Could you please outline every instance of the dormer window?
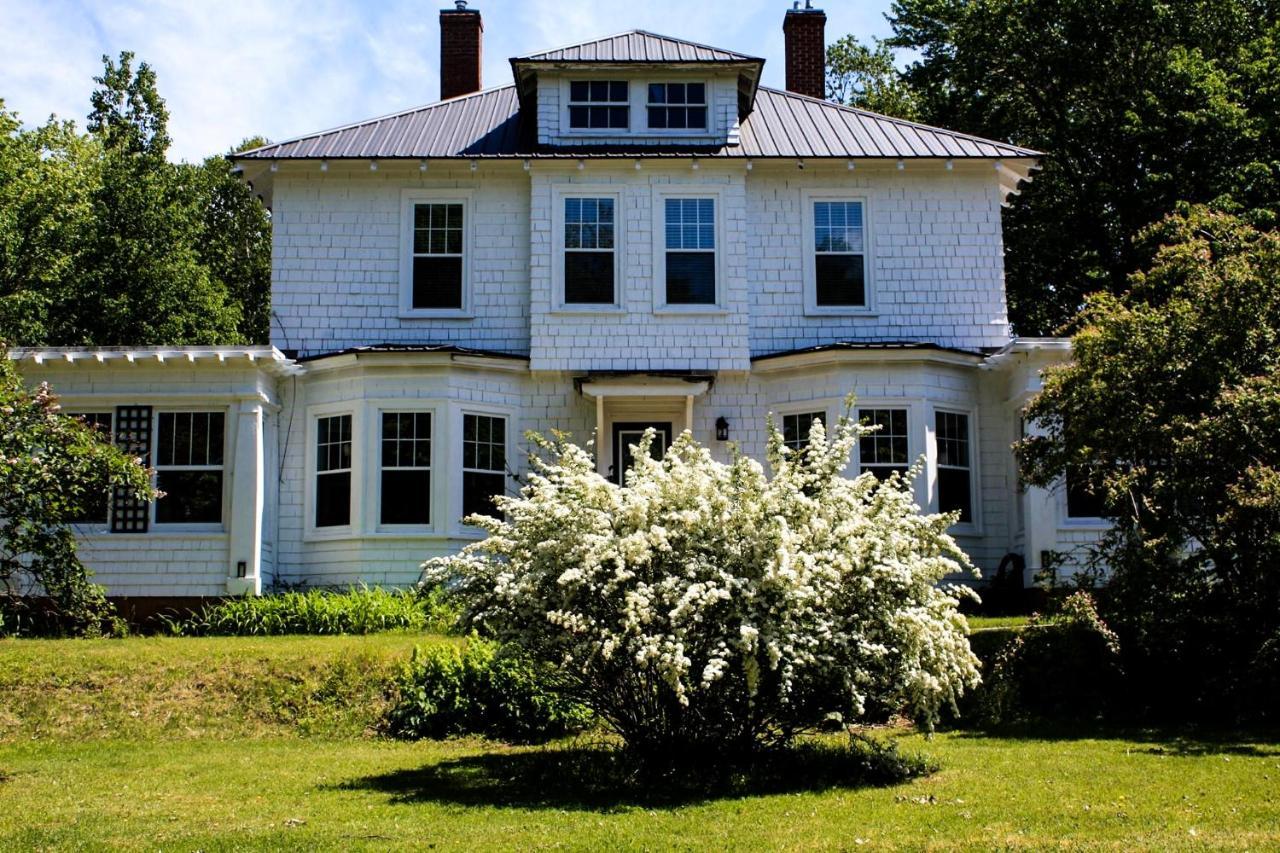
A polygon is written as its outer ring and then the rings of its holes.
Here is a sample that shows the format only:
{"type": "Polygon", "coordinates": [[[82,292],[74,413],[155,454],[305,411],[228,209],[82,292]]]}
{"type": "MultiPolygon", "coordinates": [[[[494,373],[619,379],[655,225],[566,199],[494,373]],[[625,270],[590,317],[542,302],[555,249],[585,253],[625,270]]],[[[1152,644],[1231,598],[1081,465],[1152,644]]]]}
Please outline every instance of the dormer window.
{"type": "Polygon", "coordinates": [[[706,87],[704,83],[651,83],[648,87],[648,125],[649,129],[672,130],[707,130],[706,87]]]}
{"type": "Polygon", "coordinates": [[[620,129],[625,130],[629,128],[629,100],[628,83],[624,81],[571,81],[569,87],[569,120],[571,129],[620,129]]]}

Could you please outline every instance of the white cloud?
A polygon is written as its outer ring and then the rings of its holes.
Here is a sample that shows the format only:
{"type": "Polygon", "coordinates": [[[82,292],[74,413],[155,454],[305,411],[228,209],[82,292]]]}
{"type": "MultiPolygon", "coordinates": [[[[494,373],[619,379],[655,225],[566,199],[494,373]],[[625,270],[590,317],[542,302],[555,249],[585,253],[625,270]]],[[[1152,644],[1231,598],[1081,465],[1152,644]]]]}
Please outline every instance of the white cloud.
{"type": "MultiPolygon", "coordinates": [[[[426,103],[438,97],[438,9],[452,6],[451,0],[431,4],[420,0],[269,0],[0,0],[0,19],[6,22],[8,54],[0,64],[0,96],[29,123],[40,123],[51,112],[83,122],[101,55],[131,50],[154,67],[171,114],[172,157],[190,160],[221,152],[250,135],[285,138],[426,103]]],[[[782,85],[782,16],[789,4],[772,0],[576,0],[473,0],[485,21],[484,81],[489,87],[511,81],[507,58],[637,27],[767,57],[765,82],[782,85]]],[[[860,36],[887,31],[881,14],[864,3],[829,3],[828,39],[853,31],[860,36]]]]}

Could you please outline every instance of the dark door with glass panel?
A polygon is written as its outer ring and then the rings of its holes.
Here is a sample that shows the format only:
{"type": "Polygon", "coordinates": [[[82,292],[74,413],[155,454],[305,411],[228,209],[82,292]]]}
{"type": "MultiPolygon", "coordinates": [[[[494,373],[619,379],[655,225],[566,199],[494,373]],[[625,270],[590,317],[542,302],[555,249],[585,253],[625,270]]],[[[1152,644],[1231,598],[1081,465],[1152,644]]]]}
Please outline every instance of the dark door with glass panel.
{"type": "Polygon", "coordinates": [[[656,434],[650,446],[650,455],[656,459],[661,459],[672,440],[672,422],[614,422],[613,427],[613,464],[610,470],[610,478],[620,484],[624,483],[625,472],[631,468],[634,462],[632,447],[640,442],[646,430],[651,428],[655,430],[656,434]]]}

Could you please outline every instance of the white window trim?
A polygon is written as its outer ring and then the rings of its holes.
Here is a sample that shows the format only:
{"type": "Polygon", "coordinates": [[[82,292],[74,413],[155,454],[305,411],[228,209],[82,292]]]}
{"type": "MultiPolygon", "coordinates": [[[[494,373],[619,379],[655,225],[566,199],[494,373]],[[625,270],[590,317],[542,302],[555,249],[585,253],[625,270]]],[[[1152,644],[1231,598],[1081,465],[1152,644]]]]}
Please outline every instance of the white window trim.
{"type": "Polygon", "coordinates": [[[623,293],[625,286],[624,267],[626,228],[623,190],[617,185],[601,184],[568,184],[555,186],[553,190],[552,239],[553,312],[563,314],[584,314],[617,313],[623,311],[623,293]],[[599,198],[603,197],[613,198],[615,204],[614,241],[614,301],[610,303],[567,303],[565,299],[564,260],[565,198],[599,198]]]}
{"type": "MultiPolygon", "coordinates": [[[[564,76],[560,81],[560,134],[564,136],[579,137],[607,137],[613,135],[631,135],[637,125],[636,111],[637,97],[637,86],[643,86],[647,94],[647,86],[623,73],[611,72],[564,76]],[[570,83],[584,81],[626,82],[628,86],[628,126],[624,128],[571,128],[570,123],[570,83]]],[[[604,105],[621,106],[622,102],[589,102],[585,104],[580,102],[574,105],[604,105]]]]}
{"type": "MultiPolygon", "coordinates": [[[[643,119],[644,134],[665,137],[696,138],[714,136],[712,128],[715,120],[714,111],[716,94],[714,80],[698,78],[694,79],[662,78],[643,81],[640,100],[643,119]],[[704,85],[704,91],[706,115],[706,128],[653,128],[648,125],[648,109],[651,105],[648,99],[648,89],[650,84],[670,84],[673,83],[700,83],[704,85]]],[[[652,104],[652,106],[670,106],[668,105],[652,104]]]]}
{"type": "MultiPolygon", "coordinates": [[[[373,495],[372,515],[368,518],[366,527],[379,534],[432,535],[438,532],[442,494],[438,466],[440,455],[440,425],[439,406],[433,401],[407,400],[405,401],[382,401],[371,404],[371,415],[368,421],[376,427],[370,435],[371,449],[370,480],[367,494],[373,495]],[[390,524],[382,522],[382,500],[381,477],[383,470],[382,418],[384,414],[400,414],[405,413],[430,415],[430,452],[429,467],[425,469],[419,467],[387,470],[427,470],[430,474],[428,524],[390,524]]],[[[447,501],[447,492],[443,492],[443,499],[447,501]]]]}
{"type": "Polygon", "coordinates": [[[364,477],[366,466],[365,454],[360,452],[361,439],[369,434],[365,428],[365,406],[354,402],[341,402],[308,407],[306,414],[305,447],[304,529],[303,542],[350,538],[362,529],[362,509],[366,505],[364,477]],[[319,418],[350,414],[352,421],[352,445],[350,509],[349,524],[318,528],[315,516],[317,484],[316,450],[319,418]]]}
{"type": "Polygon", "coordinates": [[[1112,526],[1111,522],[1100,516],[1073,516],[1069,515],[1067,486],[1066,477],[1061,477],[1051,487],[1057,507],[1058,523],[1060,529],[1106,530],[1112,526]]]}
{"type": "Polygon", "coordinates": [[[401,191],[399,318],[404,319],[433,319],[442,318],[469,319],[474,317],[473,251],[475,230],[473,192],[465,189],[410,188],[401,191]],[[462,204],[463,210],[462,285],[462,308],[414,308],[412,303],[413,291],[413,257],[414,205],[427,203],[440,204],[462,204]]]}
{"type": "MultiPolygon", "coordinates": [[[[505,434],[506,444],[506,469],[515,470],[513,463],[514,436],[518,425],[514,408],[487,404],[455,406],[453,414],[453,434],[456,438],[456,453],[449,455],[450,474],[447,478],[453,486],[450,492],[450,513],[447,527],[452,535],[480,539],[488,535],[482,530],[462,523],[464,500],[463,476],[463,461],[464,421],[466,415],[473,415],[504,418],[506,422],[505,434]]],[[[511,476],[504,476],[504,486],[510,492],[511,476]]]]}
{"type": "MultiPolygon", "coordinates": [[[[906,466],[908,469],[925,453],[922,426],[918,418],[919,402],[900,399],[886,399],[858,398],[855,402],[853,413],[856,422],[861,423],[861,412],[865,410],[888,409],[904,410],[906,414],[907,460],[906,466]]],[[[855,463],[854,467],[859,475],[870,469],[863,466],[860,442],[854,448],[855,463]]],[[[884,466],[871,465],[871,468],[884,466]]]]}
{"type": "Polygon", "coordinates": [[[949,528],[950,532],[957,535],[978,536],[983,534],[982,494],[980,465],[981,447],[977,409],[947,404],[933,404],[927,414],[928,443],[930,477],[928,505],[935,514],[941,512],[939,492],[938,459],[936,425],[936,415],[940,412],[967,416],[968,421],[970,506],[972,519],[968,522],[958,522],[949,528]]]}
{"type": "Polygon", "coordinates": [[[770,407],[774,417],[776,429],[781,432],[784,426],[783,419],[788,416],[811,413],[821,413],[823,426],[830,436],[833,420],[831,414],[833,407],[833,402],[830,397],[816,400],[804,402],[792,402],[770,407]]]}
{"type": "Polygon", "coordinates": [[[816,316],[875,316],[877,312],[876,293],[872,261],[875,245],[872,223],[872,209],[868,197],[855,193],[805,188],[801,190],[804,297],[804,314],[816,316]],[[863,249],[865,306],[818,306],[816,298],[816,245],[814,204],[821,201],[836,202],[856,202],[862,204],[864,245],[863,249]]]}
{"type": "Polygon", "coordinates": [[[660,185],[654,187],[652,197],[653,219],[652,241],[653,255],[654,314],[721,314],[727,311],[726,253],[725,194],[723,185],[703,186],[688,184],[684,185],[660,185]],[[666,273],[665,200],[669,198],[710,198],[714,200],[715,223],[715,301],[709,304],[671,304],[666,302],[666,273]]]}
{"type": "MultiPolygon", "coordinates": [[[[156,516],[158,500],[151,501],[149,505],[149,529],[169,533],[221,533],[225,531],[230,509],[229,495],[231,478],[232,442],[232,417],[228,406],[203,406],[195,404],[186,406],[152,407],[152,427],[149,465],[153,470],[152,485],[156,487],[161,471],[158,464],[157,452],[160,440],[160,414],[189,413],[222,413],[224,418],[223,461],[222,466],[175,466],[167,470],[217,470],[222,472],[221,522],[206,523],[158,522],[156,516]]],[[[113,428],[115,414],[113,409],[113,428]]]]}

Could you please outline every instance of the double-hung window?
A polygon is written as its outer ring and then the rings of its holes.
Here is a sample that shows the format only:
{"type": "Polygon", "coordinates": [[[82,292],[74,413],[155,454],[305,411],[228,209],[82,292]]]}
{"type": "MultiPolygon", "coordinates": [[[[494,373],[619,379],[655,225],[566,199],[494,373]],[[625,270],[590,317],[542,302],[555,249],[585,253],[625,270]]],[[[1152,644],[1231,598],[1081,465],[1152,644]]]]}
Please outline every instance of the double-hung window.
{"type": "Polygon", "coordinates": [[[506,417],[476,414],[465,414],[463,428],[463,517],[474,514],[495,515],[499,512],[493,501],[493,497],[505,494],[506,482],[506,417]]]}
{"type": "Polygon", "coordinates": [[[939,511],[944,512],[959,511],[959,523],[971,523],[973,519],[972,505],[971,444],[969,418],[966,414],[938,411],[936,415],[937,474],[939,495],[939,511]]]}
{"type": "Polygon", "coordinates": [[[717,280],[715,198],[697,198],[675,197],[664,199],[665,281],[666,303],[670,305],[712,305],[716,303],[717,280]]]}
{"type": "Polygon", "coordinates": [[[466,242],[464,225],[465,207],[461,201],[433,202],[412,203],[412,220],[411,275],[409,308],[431,310],[460,310],[464,308],[464,275],[466,242]]]}
{"type": "Polygon", "coordinates": [[[825,413],[820,411],[789,414],[783,414],[782,419],[783,444],[794,451],[800,452],[807,449],[811,427],[815,421],[826,421],[825,413]]]}
{"type": "Polygon", "coordinates": [[[859,440],[859,462],[861,471],[873,473],[879,480],[885,480],[893,473],[905,474],[909,466],[908,417],[906,408],[869,408],[858,410],[860,425],[867,427],[878,427],[876,431],[863,435],[859,440]]]}
{"type": "Polygon", "coordinates": [[[432,421],[430,412],[383,412],[381,419],[380,523],[386,525],[428,525],[430,521],[431,461],[432,421]]]}
{"type": "Polygon", "coordinates": [[[320,528],[350,525],[351,517],[352,452],[352,415],[344,414],[317,418],[316,436],[315,527],[320,528]]]}
{"type": "MultiPolygon", "coordinates": [[[[109,493],[105,491],[99,495],[86,497],[78,517],[72,520],[76,523],[102,525],[107,524],[109,512],[109,493]]],[[[80,412],[73,415],[100,435],[102,441],[112,442],[112,426],[113,414],[110,410],[96,412],[80,412]]]]}
{"type": "Polygon", "coordinates": [[[1097,519],[1103,517],[1104,508],[1102,499],[1089,486],[1084,471],[1077,471],[1068,470],[1065,480],[1066,502],[1067,517],[1073,519],[1097,519]]]}
{"type": "Polygon", "coordinates": [[[613,304],[615,300],[615,270],[616,206],[614,197],[564,197],[563,250],[564,303],[569,304],[613,304]]]}
{"type": "Polygon", "coordinates": [[[571,81],[569,85],[569,128],[576,130],[601,129],[629,129],[629,94],[627,81],[571,81]]]}
{"type": "Polygon", "coordinates": [[[814,275],[815,303],[817,307],[865,307],[867,303],[865,274],[866,258],[866,238],[863,201],[815,200],[813,204],[814,275]]]}
{"type": "Polygon", "coordinates": [[[222,522],[225,414],[221,412],[160,412],[157,417],[157,439],[155,459],[156,488],[165,494],[156,502],[155,519],[157,524],[214,524],[222,522]]]}
{"type": "Polygon", "coordinates": [[[706,87],[704,83],[653,83],[648,86],[647,118],[649,129],[671,130],[706,130],[707,124],[706,87]]]}

